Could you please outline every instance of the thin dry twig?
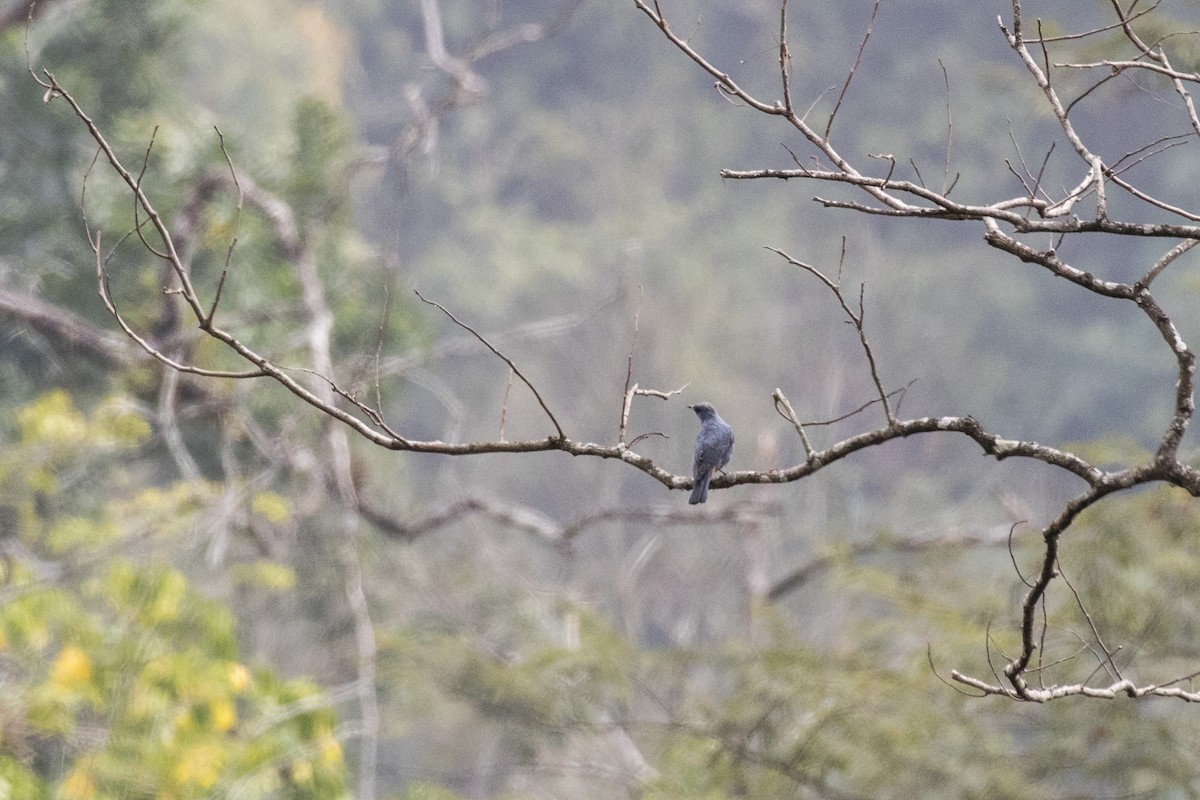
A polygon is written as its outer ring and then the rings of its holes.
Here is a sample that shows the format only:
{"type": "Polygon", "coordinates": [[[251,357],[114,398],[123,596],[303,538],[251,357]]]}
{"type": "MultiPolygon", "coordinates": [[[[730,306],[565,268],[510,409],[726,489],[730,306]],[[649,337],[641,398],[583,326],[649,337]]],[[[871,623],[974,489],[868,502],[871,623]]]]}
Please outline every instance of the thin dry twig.
{"type": "Polygon", "coordinates": [[[866,46],[872,34],[880,4],[880,0],[875,0],[865,33],[859,45],[854,62],[847,75],[833,109],[829,116],[822,137],[825,141],[829,139],[835,118],[845,98],[851,83],[861,63],[866,46]]]}
{"type": "Polygon", "coordinates": [[[560,424],[536,388],[526,377],[511,359],[499,350],[473,328],[460,320],[451,312],[438,302],[426,299],[419,291],[413,290],[417,297],[423,302],[439,309],[457,325],[471,334],[495,355],[505,362],[513,372],[530,390],[555,428],[559,439],[567,438],[560,424]]]}
{"type": "Polygon", "coordinates": [[[214,126],[222,154],[228,167],[230,178],[237,192],[233,232],[228,243],[226,256],[223,268],[218,280],[211,305],[208,312],[203,321],[210,324],[214,318],[229,271],[240,232],[242,211],[244,202],[244,194],[236,171],[226,145],[224,136],[219,127],[214,126]]]}
{"type": "MultiPolygon", "coordinates": [[[[1157,276],[1200,241],[1200,214],[1152,194],[1125,177],[1132,168],[1165,152],[1183,138],[1167,136],[1132,151],[1115,163],[1107,165],[1072,121],[1072,111],[1094,95],[1102,80],[1065,105],[1050,77],[1054,68],[1104,69],[1111,73],[1144,69],[1171,81],[1193,134],[1200,134],[1200,126],[1187,85],[1200,81],[1200,75],[1174,69],[1165,47],[1166,35],[1152,45],[1142,40],[1130,23],[1157,8],[1125,9],[1115,0],[1110,0],[1117,23],[1055,38],[1042,34],[1026,39],[1021,0],[1011,0],[1011,16],[997,21],[1002,34],[1035,86],[1083,171],[1076,185],[1051,198],[1043,182],[1056,143],[1052,143],[1035,176],[1017,147],[1022,172],[1007,164],[1024,191],[1020,196],[964,203],[949,198],[948,166],[944,163],[942,192],[926,186],[914,162],[915,182],[895,178],[895,157],[883,155],[891,166],[883,178],[867,174],[838,152],[829,141],[833,117],[822,135],[794,113],[791,104],[762,102],[671,30],[659,4],[634,3],[657,26],[671,44],[717,80],[723,91],[747,107],[781,119],[801,134],[816,152],[810,162],[788,148],[794,168],[722,169],[721,178],[751,180],[768,178],[836,183],[859,189],[866,200],[814,197],[824,207],[897,218],[981,222],[986,244],[1097,295],[1134,304],[1157,331],[1177,362],[1174,409],[1152,460],[1107,472],[1069,453],[1049,451],[1030,442],[996,441],[983,448],[998,459],[1021,452],[1077,475],[1087,486],[1040,531],[1044,544],[1039,572],[1027,577],[1013,564],[1028,589],[1021,603],[1021,645],[992,684],[955,673],[951,677],[985,693],[1038,702],[1072,694],[1095,696],[1172,696],[1191,701],[1198,698],[1174,687],[1138,686],[1117,680],[1107,688],[1080,686],[1029,686],[1024,676],[1033,668],[1031,659],[1045,648],[1046,592],[1056,577],[1060,538],[1082,511],[1112,494],[1150,482],[1166,482],[1200,496],[1200,472],[1178,457],[1178,447],[1194,413],[1195,355],[1149,287],[1157,276]],[[1067,234],[1092,234],[1173,239],[1176,243],[1133,284],[1113,280],[1065,261],[1058,252],[1067,234]],[[1120,28],[1136,56],[1080,63],[1052,57],[1051,46],[1120,28]],[[1114,217],[1107,193],[1113,185],[1150,212],[1148,221],[1114,217]],[[1034,248],[1019,236],[1048,233],[1054,244],[1048,249],[1034,248]],[[1094,200],[1090,215],[1079,211],[1082,199],[1094,200]]],[[[777,412],[793,425],[804,444],[807,464],[779,471],[780,479],[811,469],[852,441],[877,444],[908,428],[913,421],[899,420],[890,409],[872,358],[868,359],[887,421],[884,427],[819,451],[810,445],[803,424],[778,390],[774,396],[777,412]]],[[[863,305],[861,292],[857,307],[842,293],[840,281],[773,248],[767,248],[814,275],[833,291],[849,320],[862,332],[863,305]]],[[[950,417],[938,422],[959,431],[974,427],[969,417],[950,417]]],[[[835,114],[847,92],[848,79],[835,106],[835,114]]],[[[732,483],[742,479],[742,472],[730,477],[732,483]]]]}
{"type": "Polygon", "coordinates": [[[515,370],[510,367],[501,405],[498,436],[500,441],[505,441],[505,429],[508,407],[508,401],[510,394],[515,370]]]}
{"type": "Polygon", "coordinates": [[[781,389],[776,388],[772,395],[775,410],[794,427],[802,443],[807,461],[812,462],[816,456],[816,452],[813,448],[805,430],[804,424],[799,419],[790,402],[781,389]]]}
{"type": "Polygon", "coordinates": [[[632,383],[634,355],[637,347],[639,330],[640,306],[642,287],[638,286],[638,301],[635,306],[633,318],[633,325],[629,350],[627,357],[627,365],[618,435],[618,444],[625,443],[629,415],[633,394],[631,386],[636,390],[636,384],[632,383]]]}
{"type": "MultiPolygon", "coordinates": [[[[803,425],[809,427],[820,427],[833,425],[856,416],[872,406],[881,402],[880,398],[875,398],[864,403],[851,411],[829,419],[804,421],[803,425]]],[[[914,379],[903,387],[893,390],[887,394],[888,398],[898,397],[902,399],[904,394],[918,381],[914,379]]]]}
{"type": "Polygon", "coordinates": [[[1066,575],[1059,560],[1056,566],[1058,574],[1071,593],[1077,606],[1084,617],[1092,634],[1093,639],[1104,654],[1104,659],[1098,659],[1098,669],[1102,668],[1109,671],[1110,679],[1116,681],[1125,679],[1113,659],[1116,651],[1108,648],[1091,614],[1088,610],[1079,592],[1066,575]]]}
{"type": "Polygon", "coordinates": [[[777,248],[770,246],[764,248],[784,258],[790,264],[806,271],[818,278],[833,293],[846,316],[857,332],[860,344],[868,363],[870,374],[878,394],[877,400],[882,406],[888,425],[896,423],[896,417],[891,406],[890,397],[895,393],[885,391],[879,375],[876,359],[866,335],[864,323],[865,315],[864,295],[865,285],[860,284],[859,294],[856,313],[847,302],[841,288],[840,275],[845,253],[845,241],[843,237],[842,258],[839,262],[838,280],[831,279],[817,268],[794,258],[777,248]]]}
{"type": "Polygon", "coordinates": [[[950,165],[953,149],[953,119],[951,111],[951,93],[948,72],[943,61],[938,58],[938,63],[942,73],[946,97],[945,103],[946,113],[946,126],[947,132],[943,171],[943,180],[941,193],[945,196],[949,195],[959,180],[960,174],[956,173],[953,182],[949,178],[950,165]]]}

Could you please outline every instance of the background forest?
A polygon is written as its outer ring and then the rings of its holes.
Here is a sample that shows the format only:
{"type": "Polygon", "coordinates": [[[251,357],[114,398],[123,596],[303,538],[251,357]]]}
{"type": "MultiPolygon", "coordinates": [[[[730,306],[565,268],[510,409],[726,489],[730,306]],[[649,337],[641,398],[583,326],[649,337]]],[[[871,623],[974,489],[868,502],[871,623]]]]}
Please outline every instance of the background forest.
{"type": "MultiPolygon", "coordinates": [[[[771,401],[778,387],[805,421],[839,419],[874,397],[858,336],[825,286],[765,248],[777,247],[863,288],[864,318],[884,385],[911,414],[969,414],[1013,438],[1069,446],[1101,465],[1151,452],[1172,409],[1175,362],[1144,318],[984,247],[982,229],[823,209],[806,183],[721,181],[718,170],[792,164],[793,137],[722,93],[631,4],[591,0],[258,0],[6,0],[0,23],[0,798],[736,798],[1200,797],[1198,712],[1180,700],[1070,697],[1043,705],[977,695],[948,677],[953,668],[992,681],[1018,643],[1018,605],[1040,554],[1039,530],[1078,486],[1039,462],[987,459],[964,437],[910,437],[867,450],[797,483],[716,489],[703,507],[618,460],[550,453],[453,456],[389,451],[351,435],[271,381],[209,379],[164,368],[123,335],[100,299],[87,231],[102,230],[111,297],[127,321],[174,359],[240,369],[188,320],[163,263],[138,246],[132,201],[69,106],[30,77],[48,69],[89,114],[152,198],[206,298],[221,286],[220,321],[318,393],[328,372],[414,438],[455,442],[547,436],[546,416],[503,361],[421,296],[439,303],[515,361],[577,440],[615,442],[628,380],[675,396],[633,398],[627,438],[665,470],[688,476],[697,422],[686,404],[712,401],[738,435],[731,470],[766,470],[805,461],[801,443],[771,401]]],[[[1017,180],[1004,163],[1041,159],[1056,128],[995,24],[1011,2],[858,2],[791,7],[792,93],[825,116],[857,61],[836,125],[843,152],[889,155],[965,195],[1017,180]]],[[[1074,684],[1117,671],[1146,685],[1200,670],[1200,506],[1180,489],[1148,488],[1094,506],[1062,539],[1062,583],[1043,605],[1042,676],[1074,684]]],[[[665,8],[680,35],[770,97],[779,64],[779,4],[741,0],[677,0],[665,8]]],[[[1165,96],[1148,82],[1127,79],[1096,93],[1089,131],[1118,154],[1135,150],[1165,96]]],[[[1199,337],[1194,267],[1185,261],[1155,284],[1186,340],[1199,337]]],[[[1156,257],[1153,243],[1111,240],[1079,245],[1072,256],[1102,272],[1156,257]]],[[[1025,10],[1058,32],[1103,25],[1109,3],[1043,3],[1025,10]]],[[[1141,179],[1188,201],[1198,182],[1196,159],[1178,155],[1167,170],[1147,161],[1141,179]]],[[[1163,1],[1153,24],[1184,32],[1200,27],[1194,3],[1163,1]]],[[[872,425],[872,407],[809,434],[828,444],[872,425]]],[[[1200,59],[1194,32],[1177,44],[1200,59]]]]}

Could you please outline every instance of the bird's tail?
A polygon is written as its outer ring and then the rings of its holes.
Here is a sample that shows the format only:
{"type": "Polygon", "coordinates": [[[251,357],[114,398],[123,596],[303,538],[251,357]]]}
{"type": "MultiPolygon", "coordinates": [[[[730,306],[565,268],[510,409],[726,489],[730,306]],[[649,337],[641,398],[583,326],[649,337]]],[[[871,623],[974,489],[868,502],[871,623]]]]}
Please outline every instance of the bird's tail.
{"type": "Polygon", "coordinates": [[[706,502],[709,485],[712,475],[712,471],[706,471],[700,478],[696,480],[688,502],[694,505],[706,502]]]}

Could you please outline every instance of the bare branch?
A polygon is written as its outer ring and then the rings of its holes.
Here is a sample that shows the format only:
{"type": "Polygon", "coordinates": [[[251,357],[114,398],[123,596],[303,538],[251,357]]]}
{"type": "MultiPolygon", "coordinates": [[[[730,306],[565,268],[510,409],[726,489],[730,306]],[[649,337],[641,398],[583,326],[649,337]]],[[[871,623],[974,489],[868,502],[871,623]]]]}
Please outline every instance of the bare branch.
{"type": "Polygon", "coordinates": [[[450,54],[445,45],[440,10],[437,0],[419,0],[425,26],[426,51],[435,65],[449,76],[460,90],[468,95],[483,95],[486,90],[486,83],[471,70],[470,62],[456,58],[450,54]]]}
{"type": "Polygon", "coordinates": [[[992,548],[1008,546],[1008,539],[989,534],[956,533],[933,537],[902,537],[880,536],[870,540],[836,548],[825,554],[817,556],[794,570],[773,585],[767,595],[769,600],[778,601],[801,588],[818,575],[840,564],[852,561],[862,557],[883,552],[902,553],[920,553],[932,550],[987,547],[992,548]]]}
{"type": "Polygon", "coordinates": [[[834,120],[842,104],[854,76],[861,62],[865,48],[872,34],[874,24],[881,0],[875,0],[865,33],[859,45],[855,60],[848,73],[838,97],[826,123],[822,138],[829,140],[834,120]]]}
{"type": "Polygon", "coordinates": [[[481,516],[503,525],[531,534],[535,539],[557,547],[568,545],[590,528],[612,522],[642,522],[666,525],[727,524],[744,518],[748,515],[778,515],[783,510],[778,506],[759,503],[735,503],[699,510],[693,507],[667,505],[636,508],[616,507],[588,512],[569,522],[559,522],[537,510],[499,498],[486,495],[473,495],[450,503],[420,518],[399,518],[364,504],[362,508],[363,516],[388,536],[409,542],[474,515],[481,516]]]}
{"type": "Polygon", "coordinates": [[[1200,240],[1194,239],[1188,239],[1178,244],[1161,257],[1139,281],[1135,284],[1135,288],[1141,290],[1148,289],[1151,282],[1178,258],[1198,244],[1200,244],[1200,240]]]}
{"type": "Polygon", "coordinates": [[[784,108],[789,112],[793,112],[790,83],[790,74],[791,58],[788,46],[787,17],[788,0],[781,0],[780,5],[779,59],[780,75],[784,108]]]}
{"type": "Polygon", "coordinates": [[[809,440],[803,424],[799,419],[790,402],[779,388],[776,388],[772,395],[775,409],[782,417],[792,424],[800,438],[805,451],[806,460],[811,462],[817,455],[809,440]]]}
{"type": "Polygon", "coordinates": [[[941,68],[946,95],[946,126],[947,130],[945,154],[943,172],[943,181],[941,193],[948,196],[957,182],[958,174],[953,182],[949,180],[950,165],[953,146],[953,120],[951,112],[950,93],[950,87],[948,73],[944,63],[939,58],[938,63],[941,68]]]}
{"type": "Polygon", "coordinates": [[[1044,689],[1027,688],[1024,693],[1018,696],[1013,694],[1012,690],[993,684],[989,684],[954,670],[951,674],[952,679],[990,695],[997,695],[1040,703],[1071,696],[1080,696],[1099,699],[1113,699],[1122,695],[1132,698],[1160,697],[1178,699],[1187,702],[1200,702],[1200,692],[1187,691],[1173,686],[1174,681],[1162,684],[1153,684],[1138,686],[1129,680],[1122,680],[1105,687],[1094,687],[1083,684],[1059,685],[1044,689]]]}
{"type": "Polygon", "coordinates": [[[626,440],[626,435],[629,413],[633,395],[632,390],[636,390],[636,384],[632,384],[633,361],[638,339],[640,310],[641,287],[639,285],[639,304],[635,307],[633,319],[633,327],[628,355],[622,406],[619,425],[618,442],[623,444],[626,440]]]}
{"type": "Polygon", "coordinates": [[[224,136],[218,127],[214,126],[220,144],[220,148],[229,169],[230,178],[237,192],[237,200],[235,211],[234,229],[228,245],[224,266],[220,275],[211,305],[203,322],[210,324],[216,312],[238,240],[240,229],[244,195],[234,166],[225,144],[224,136]]]}
{"type": "Polygon", "coordinates": [[[1092,677],[1102,669],[1109,673],[1110,679],[1114,681],[1123,679],[1119,669],[1113,660],[1114,654],[1122,648],[1111,650],[1105,644],[1099,631],[1079,592],[1063,572],[1060,559],[1056,567],[1061,578],[1070,591],[1074,598],[1077,606],[1085,618],[1091,631],[1093,639],[1104,655],[1101,659],[1088,642],[1079,637],[1086,648],[1092,652],[1097,658],[1098,665],[1091,675],[1082,683],[1088,683],[1092,677]]]}
{"type": "MultiPolygon", "coordinates": [[[[929,187],[912,159],[915,181],[897,179],[894,156],[878,156],[865,171],[831,145],[830,136],[873,31],[879,0],[822,132],[793,109],[786,0],[780,2],[778,62],[782,101],[762,101],[672,30],[657,0],[635,0],[635,5],[673,46],[713,78],[721,96],[786,124],[812,148],[811,158],[788,149],[794,169],[722,170],[722,178],[804,180],[849,186],[853,199],[814,199],[828,207],[912,220],[931,219],[974,223],[991,247],[1099,297],[1134,304],[1174,355],[1177,376],[1173,408],[1156,452],[1147,462],[1107,470],[1066,449],[1001,436],[969,416],[925,416],[902,420],[892,402],[905,390],[886,391],[865,330],[865,287],[859,286],[857,302],[844,294],[840,269],[836,278],[773,247],[767,248],[823,282],[857,332],[877,398],[827,423],[804,423],[779,389],[772,394],[775,410],[799,434],[805,461],[788,467],[728,473],[713,480],[714,488],[798,481],[862,450],[923,433],[958,433],[974,441],[988,457],[1031,459],[1078,478],[1084,485],[1040,530],[1043,547],[1037,570],[1025,576],[1012,553],[1013,532],[975,545],[1008,546],[1014,569],[1027,589],[1020,603],[1020,642],[992,683],[952,673],[952,680],[984,693],[1037,702],[1069,695],[1200,698],[1169,683],[1139,687],[1123,679],[1097,625],[1075,589],[1065,580],[1092,632],[1079,637],[1113,679],[1107,687],[1089,686],[1097,672],[1078,685],[1046,685],[1048,668],[1065,662],[1045,654],[1049,621],[1047,595],[1058,576],[1061,538],[1083,512],[1111,494],[1159,481],[1200,496],[1200,469],[1180,460],[1178,450],[1194,413],[1195,355],[1150,287],[1158,277],[1200,240],[1200,215],[1133,184],[1132,170],[1186,139],[1167,135],[1107,164],[1070,115],[1112,76],[1139,71],[1171,82],[1192,135],[1200,135],[1200,123],[1188,89],[1200,76],[1174,67],[1166,50],[1167,36],[1147,44],[1130,23],[1147,12],[1111,2],[1118,24],[1060,37],[1025,35],[1020,0],[1011,0],[1011,19],[999,28],[1075,156],[1076,175],[1061,190],[1047,191],[1045,184],[1052,144],[1035,176],[1018,148],[1019,169],[1009,164],[1023,195],[962,201],[949,198],[953,135],[948,70],[942,65],[946,96],[946,149],[940,190],[929,187]],[[1067,261],[1058,251],[1068,233],[1170,239],[1170,249],[1152,264],[1136,268],[1141,279],[1129,284],[1067,261]],[[1119,29],[1134,57],[1082,62],[1052,58],[1052,45],[1119,29]],[[808,438],[808,427],[847,420],[878,402],[884,423],[818,450],[808,438]],[[1106,70],[1110,73],[1065,105],[1051,73],[1053,69],[1106,70]],[[1047,234],[1052,245],[1031,246],[1027,234],[1047,234]],[[1121,218],[1132,207],[1145,218],[1121,218]],[[1109,187],[1122,189],[1110,207],[1109,187]]],[[[413,441],[392,430],[383,419],[380,374],[409,365],[411,360],[382,361],[382,328],[375,359],[375,405],[365,403],[337,383],[329,338],[333,321],[316,260],[290,208],[237,172],[219,129],[217,133],[228,174],[202,181],[181,216],[178,239],[186,245],[191,214],[216,189],[236,190],[239,220],[243,201],[270,223],[281,250],[292,261],[304,301],[311,368],[286,367],[272,361],[214,322],[238,238],[232,236],[214,296],[200,300],[175,240],[147,195],[154,136],[150,137],[136,173],[127,170],[96,125],[50,72],[33,73],[49,102],[62,97],[98,145],[97,152],[125,185],[134,209],[133,226],[107,254],[82,202],[85,230],[96,261],[97,289],[109,313],[132,342],[175,372],[222,378],[269,378],[339,425],[330,425],[328,442],[334,454],[332,474],[347,510],[359,507],[350,470],[348,427],[369,442],[388,449],[449,455],[550,452],[621,460],[673,490],[691,487],[691,476],[674,474],[632,449],[647,433],[626,442],[633,399],[640,395],[667,399],[683,390],[641,389],[633,370],[639,320],[635,314],[615,445],[572,441],[536,387],[499,346],[436,302],[417,296],[440,311],[495,356],[530,390],[556,432],[543,438],[506,441],[508,389],[502,406],[499,441],[473,442],[413,441]],[[202,332],[250,367],[243,371],[212,370],[188,363],[186,356],[135,331],[116,306],[110,287],[112,261],[126,241],[161,259],[172,277],[169,293],[182,297],[202,332]]],[[[587,526],[618,518],[684,524],[750,513],[735,503],[709,513],[667,509],[595,512],[565,526],[498,501],[466,499],[418,524],[387,523],[368,509],[359,512],[393,535],[412,538],[467,513],[483,513],[557,543],[568,542],[587,526]]],[[[485,37],[462,58],[449,53],[436,0],[421,0],[428,55],[454,86],[441,104],[427,103],[421,91],[410,93],[421,131],[405,147],[427,140],[440,112],[481,95],[487,88],[473,66],[476,58],[547,32],[534,26],[519,26],[485,37]]],[[[829,554],[801,567],[768,592],[773,598],[787,594],[837,557],[829,554]]],[[[174,383],[164,383],[160,400],[167,436],[172,423],[174,383]]],[[[914,540],[861,545],[917,550],[940,545],[914,540]]],[[[370,671],[375,652],[360,640],[360,652],[361,680],[370,671]]],[[[363,694],[363,735],[371,737],[370,700],[363,694]]],[[[347,598],[355,604],[354,565],[347,559],[347,598]]],[[[990,632],[985,641],[989,669],[993,665],[990,632]]],[[[47,328],[69,338],[71,325],[47,328]]],[[[357,616],[356,626],[370,627],[369,616],[357,616]]]]}
{"type": "Polygon", "coordinates": [[[30,294],[0,288],[0,315],[19,321],[22,325],[55,343],[56,348],[78,352],[99,363],[113,368],[127,366],[137,362],[139,354],[127,338],[100,327],[67,309],[30,294]]]}
{"type": "Polygon", "coordinates": [[[531,391],[557,431],[559,439],[566,439],[565,434],[561,426],[537,390],[510,358],[497,349],[485,338],[471,327],[460,320],[452,313],[439,303],[427,299],[417,291],[413,290],[420,300],[439,309],[457,325],[471,334],[476,338],[495,355],[505,362],[516,375],[531,391]]]}
{"type": "Polygon", "coordinates": [[[231,371],[210,370],[179,362],[170,357],[132,329],[117,309],[110,293],[107,274],[104,268],[104,260],[101,254],[101,234],[97,231],[91,244],[96,258],[96,274],[99,294],[106,308],[123,331],[149,355],[172,369],[197,375],[202,377],[217,378],[244,379],[261,377],[267,374],[264,370],[231,371]]]}
{"type": "MultiPolygon", "coordinates": [[[[870,373],[878,394],[877,400],[881,403],[888,424],[894,424],[896,420],[889,399],[892,394],[884,389],[879,375],[876,361],[865,332],[864,323],[865,311],[863,297],[865,288],[860,285],[857,314],[848,304],[841,290],[840,281],[833,281],[816,268],[793,258],[777,248],[767,246],[766,248],[785,259],[790,264],[803,269],[816,277],[833,292],[841,307],[858,334],[860,344],[868,362],[870,373]]],[[[843,253],[845,243],[843,239],[843,253]]]]}

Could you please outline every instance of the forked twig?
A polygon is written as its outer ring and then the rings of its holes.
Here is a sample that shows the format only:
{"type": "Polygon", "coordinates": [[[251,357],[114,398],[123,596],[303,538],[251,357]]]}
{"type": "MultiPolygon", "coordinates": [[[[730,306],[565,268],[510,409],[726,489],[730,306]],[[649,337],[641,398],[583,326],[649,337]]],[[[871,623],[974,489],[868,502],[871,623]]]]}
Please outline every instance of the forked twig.
{"type": "MultiPolygon", "coordinates": [[[[790,264],[806,271],[818,278],[823,284],[833,292],[839,304],[857,332],[861,347],[868,362],[870,373],[873,381],[888,424],[895,425],[896,418],[890,403],[890,397],[894,394],[886,391],[879,376],[876,360],[865,332],[864,322],[865,314],[864,298],[865,286],[860,284],[857,314],[847,302],[843,294],[840,282],[841,260],[839,262],[839,274],[837,279],[831,279],[818,268],[796,259],[779,249],[771,246],[764,248],[782,257],[790,264]]],[[[843,260],[845,251],[845,242],[843,238],[843,260]]]]}
{"type": "Polygon", "coordinates": [[[234,228],[227,249],[224,265],[220,274],[211,305],[202,322],[206,324],[211,324],[219,304],[238,241],[244,200],[244,193],[230,155],[226,146],[224,135],[218,127],[214,125],[214,130],[218,137],[220,149],[228,167],[231,180],[236,190],[237,196],[235,211],[234,228]]]}
{"type": "Polygon", "coordinates": [[[567,438],[561,426],[555,416],[550,410],[542,396],[511,359],[499,350],[473,328],[460,320],[451,312],[438,302],[427,299],[419,291],[413,290],[417,297],[423,302],[439,309],[457,325],[472,335],[494,354],[506,363],[517,377],[528,387],[555,428],[559,439],[567,438]]]}

